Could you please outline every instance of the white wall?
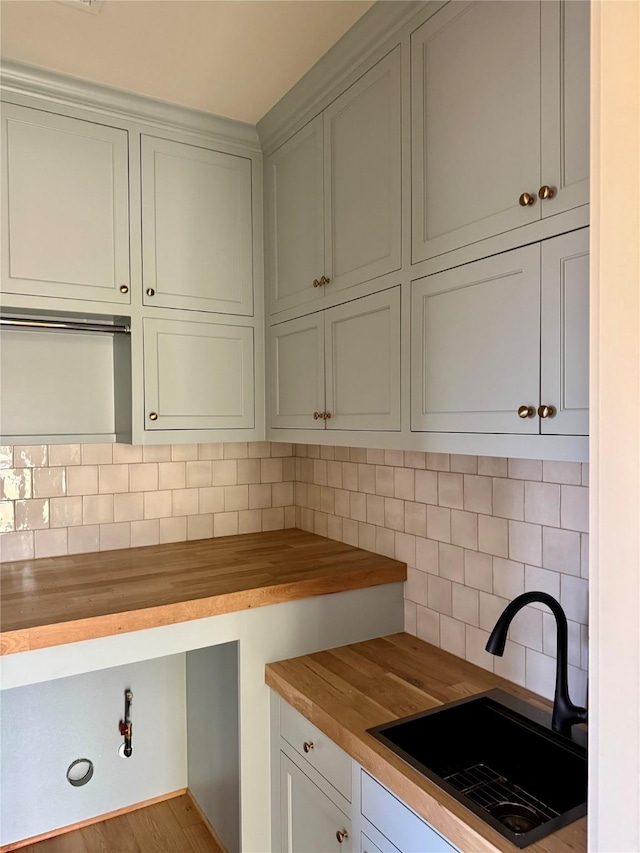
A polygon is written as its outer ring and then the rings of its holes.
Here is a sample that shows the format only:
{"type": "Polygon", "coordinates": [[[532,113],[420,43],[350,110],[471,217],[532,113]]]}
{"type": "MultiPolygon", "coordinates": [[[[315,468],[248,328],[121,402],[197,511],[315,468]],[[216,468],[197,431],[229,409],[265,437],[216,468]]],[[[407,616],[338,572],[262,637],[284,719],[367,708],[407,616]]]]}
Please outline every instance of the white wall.
{"type": "Polygon", "coordinates": [[[590,758],[589,849],[601,853],[637,853],[640,846],[640,250],[640,3],[598,0],[592,4],[592,230],[592,275],[591,280],[592,364],[592,554],[590,758]]]}
{"type": "Polygon", "coordinates": [[[3,691],[1,695],[0,741],[2,759],[0,786],[2,793],[0,827],[0,845],[26,838],[187,787],[185,675],[185,654],[171,656],[3,691]],[[118,727],[124,711],[124,690],[132,689],[133,753],[130,758],[119,757],[118,749],[123,740],[118,727]],[[89,758],[94,764],[94,776],[84,787],[72,787],[66,779],[67,768],[76,758],[89,758]]]}

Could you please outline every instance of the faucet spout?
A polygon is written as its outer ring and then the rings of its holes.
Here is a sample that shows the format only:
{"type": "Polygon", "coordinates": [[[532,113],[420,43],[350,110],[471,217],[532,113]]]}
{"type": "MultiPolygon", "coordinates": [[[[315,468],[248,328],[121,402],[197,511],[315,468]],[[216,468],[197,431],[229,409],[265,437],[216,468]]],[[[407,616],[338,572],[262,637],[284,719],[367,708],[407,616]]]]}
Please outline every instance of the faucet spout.
{"type": "Polygon", "coordinates": [[[523,607],[533,602],[537,602],[547,605],[555,616],[557,631],[557,650],[556,679],[552,723],[552,729],[566,736],[571,736],[571,729],[574,724],[587,722],[587,709],[573,704],[570,699],[568,689],[568,630],[566,616],[562,607],[556,599],[544,592],[532,591],[520,595],[510,602],[498,619],[486,645],[486,651],[497,656],[503,656],[508,630],[512,620],[523,607]]]}

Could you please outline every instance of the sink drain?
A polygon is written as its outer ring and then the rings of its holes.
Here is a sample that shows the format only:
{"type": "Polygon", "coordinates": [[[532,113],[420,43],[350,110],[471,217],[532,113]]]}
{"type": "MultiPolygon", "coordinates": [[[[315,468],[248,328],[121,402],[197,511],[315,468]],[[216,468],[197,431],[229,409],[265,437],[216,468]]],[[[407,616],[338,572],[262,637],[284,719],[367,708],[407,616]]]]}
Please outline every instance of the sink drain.
{"type": "Polygon", "coordinates": [[[512,832],[517,835],[521,835],[539,826],[544,822],[544,818],[533,809],[520,803],[502,801],[491,806],[486,810],[512,832]]]}

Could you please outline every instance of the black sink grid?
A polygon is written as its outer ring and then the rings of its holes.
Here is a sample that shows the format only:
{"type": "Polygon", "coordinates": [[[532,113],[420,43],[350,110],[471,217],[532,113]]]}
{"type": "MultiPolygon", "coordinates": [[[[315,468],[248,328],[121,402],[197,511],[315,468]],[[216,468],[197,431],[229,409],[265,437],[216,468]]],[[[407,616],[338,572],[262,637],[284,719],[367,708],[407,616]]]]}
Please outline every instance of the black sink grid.
{"type": "Polygon", "coordinates": [[[486,822],[519,848],[523,848],[586,814],[587,786],[586,734],[575,728],[571,739],[552,731],[550,715],[499,690],[493,690],[409,717],[369,729],[369,733],[486,822]]]}

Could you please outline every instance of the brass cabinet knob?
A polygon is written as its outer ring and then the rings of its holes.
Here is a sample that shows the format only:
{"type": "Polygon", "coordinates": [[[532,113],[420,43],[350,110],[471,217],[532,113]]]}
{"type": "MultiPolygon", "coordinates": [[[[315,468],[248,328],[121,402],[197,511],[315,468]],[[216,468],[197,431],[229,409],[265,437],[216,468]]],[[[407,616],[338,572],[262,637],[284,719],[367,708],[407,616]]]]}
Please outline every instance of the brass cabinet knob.
{"type": "Polygon", "coordinates": [[[151,412],[149,415],[149,419],[152,421],[156,421],[158,418],[158,414],[155,412],[151,412]]]}
{"type": "Polygon", "coordinates": [[[519,417],[523,419],[529,418],[535,416],[535,409],[533,406],[521,405],[517,411],[519,417]]]}
{"type": "Polygon", "coordinates": [[[321,282],[317,279],[314,279],[313,283],[313,287],[316,288],[321,286],[321,282]]]}
{"type": "Polygon", "coordinates": [[[327,420],[331,418],[332,417],[331,413],[327,412],[323,412],[322,415],[321,415],[324,420],[327,420]]]}
{"type": "Polygon", "coordinates": [[[519,199],[519,203],[522,207],[533,205],[535,202],[535,196],[527,192],[525,192],[520,195],[519,199]]]}
{"type": "Polygon", "coordinates": [[[153,297],[155,294],[155,290],[152,288],[147,288],[146,291],[146,295],[150,297],[153,297]]]}
{"type": "Polygon", "coordinates": [[[314,743],[312,742],[304,742],[303,745],[303,749],[305,753],[309,753],[310,751],[314,749],[314,743]]]}
{"type": "Polygon", "coordinates": [[[313,414],[313,418],[316,420],[320,419],[323,417],[323,413],[317,412],[319,411],[314,411],[313,414]]]}
{"type": "Polygon", "coordinates": [[[338,830],[336,833],[336,838],[339,843],[342,844],[344,840],[349,838],[349,835],[347,830],[338,830]]]}
{"type": "Polygon", "coordinates": [[[323,275],[320,280],[320,285],[330,284],[330,278],[323,275]]]}
{"type": "Polygon", "coordinates": [[[540,405],[538,409],[538,416],[544,419],[554,417],[556,413],[556,410],[554,406],[546,405],[540,405]]]}
{"type": "Polygon", "coordinates": [[[545,200],[552,199],[556,193],[555,189],[547,185],[543,185],[538,191],[538,195],[541,200],[545,200]]]}
{"type": "Polygon", "coordinates": [[[119,289],[122,294],[125,294],[129,292],[129,287],[125,285],[121,285],[119,289]]]}
{"type": "Polygon", "coordinates": [[[330,278],[329,278],[324,275],[322,275],[320,279],[314,279],[313,284],[314,288],[323,286],[330,283],[330,278]]]}

